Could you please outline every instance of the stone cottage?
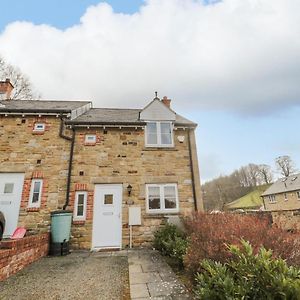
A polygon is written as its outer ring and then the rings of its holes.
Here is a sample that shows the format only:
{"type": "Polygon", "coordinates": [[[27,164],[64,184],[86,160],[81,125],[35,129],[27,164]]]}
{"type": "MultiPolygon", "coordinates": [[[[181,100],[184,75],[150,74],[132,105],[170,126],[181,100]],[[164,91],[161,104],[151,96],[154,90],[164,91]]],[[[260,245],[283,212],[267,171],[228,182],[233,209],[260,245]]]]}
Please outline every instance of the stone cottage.
{"type": "Polygon", "coordinates": [[[50,212],[59,209],[72,210],[73,216],[71,247],[85,249],[110,248],[120,248],[128,246],[130,241],[129,211],[135,214],[135,219],[141,220],[132,227],[132,245],[143,245],[149,243],[153,237],[153,232],[170,217],[188,215],[194,211],[203,209],[195,139],[196,124],[177,114],[170,107],[170,100],[165,97],[161,100],[156,97],[142,109],[121,109],[93,108],[90,101],[72,101],[10,100],[11,85],[9,81],[0,83],[3,98],[8,98],[0,101],[0,210],[6,215],[7,223],[5,235],[10,236],[17,226],[24,226],[28,229],[48,232],[50,224],[50,212]]]}

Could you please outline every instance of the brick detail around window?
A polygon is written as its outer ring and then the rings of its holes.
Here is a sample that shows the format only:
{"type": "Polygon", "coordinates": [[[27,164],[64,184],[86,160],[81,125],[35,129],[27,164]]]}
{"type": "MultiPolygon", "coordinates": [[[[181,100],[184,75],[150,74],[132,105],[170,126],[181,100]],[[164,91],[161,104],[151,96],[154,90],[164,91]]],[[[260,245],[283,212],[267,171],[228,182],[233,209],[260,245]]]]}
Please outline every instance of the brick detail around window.
{"type": "Polygon", "coordinates": [[[43,117],[36,117],[33,121],[28,123],[28,126],[31,130],[33,135],[43,135],[45,132],[50,130],[51,126],[49,122],[48,123],[47,118],[43,117]],[[45,130],[43,131],[34,131],[34,127],[36,123],[44,123],[45,125],[45,130]]]}
{"type": "Polygon", "coordinates": [[[41,177],[33,177],[33,179],[39,178],[43,179],[42,191],[41,198],[41,203],[40,207],[34,208],[29,208],[28,206],[29,202],[30,192],[32,180],[30,179],[25,179],[24,181],[20,207],[28,212],[37,212],[42,208],[46,208],[47,206],[48,186],[48,181],[41,177]]]}
{"type": "Polygon", "coordinates": [[[80,144],[87,146],[94,146],[98,144],[101,144],[104,140],[104,136],[99,133],[99,132],[92,131],[85,134],[86,133],[79,134],[79,138],[80,144]],[[86,143],[85,140],[85,136],[87,135],[96,135],[96,143],[86,143]]]}
{"type": "Polygon", "coordinates": [[[87,208],[86,215],[86,220],[92,220],[93,218],[93,213],[94,197],[94,192],[92,191],[88,191],[87,200],[87,206],[86,210],[87,208]]]}
{"type": "Polygon", "coordinates": [[[75,191],[87,191],[87,184],[80,183],[76,183],[75,186],[75,191]]]}
{"type": "Polygon", "coordinates": [[[32,176],[33,179],[43,179],[44,175],[43,177],[43,172],[41,171],[33,171],[32,176]]]}
{"type": "Polygon", "coordinates": [[[80,221],[73,220],[73,225],[80,226],[81,226],[85,225],[85,221],[84,220],[80,221]]]}
{"type": "Polygon", "coordinates": [[[30,179],[25,179],[23,185],[23,187],[21,199],[21,203],[20,207],[23,209],[26,209],[28,205],[29,195],[30,195],[31,181],[30,179]]]}

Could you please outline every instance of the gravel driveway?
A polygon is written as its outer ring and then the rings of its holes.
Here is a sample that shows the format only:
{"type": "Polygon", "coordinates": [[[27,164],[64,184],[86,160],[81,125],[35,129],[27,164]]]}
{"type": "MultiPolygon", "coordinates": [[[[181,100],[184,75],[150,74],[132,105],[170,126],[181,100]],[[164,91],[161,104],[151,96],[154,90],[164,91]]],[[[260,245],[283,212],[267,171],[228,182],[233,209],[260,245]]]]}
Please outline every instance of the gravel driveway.
{"type": "Polygon", "coordinates": [[[115,299],[129,299],[128,264],[127,257],[123,257],[119,255],[105,256],[100,253],[80,252],[76,252],[67,256],[61,257],[45,257],[27,267],[15,275],[0,283],[0,299],[15,299],[13,300],[26,299],[34,300],[41,299],[83,299],[87,300],[92,299],[110,300],[115,299]]]}

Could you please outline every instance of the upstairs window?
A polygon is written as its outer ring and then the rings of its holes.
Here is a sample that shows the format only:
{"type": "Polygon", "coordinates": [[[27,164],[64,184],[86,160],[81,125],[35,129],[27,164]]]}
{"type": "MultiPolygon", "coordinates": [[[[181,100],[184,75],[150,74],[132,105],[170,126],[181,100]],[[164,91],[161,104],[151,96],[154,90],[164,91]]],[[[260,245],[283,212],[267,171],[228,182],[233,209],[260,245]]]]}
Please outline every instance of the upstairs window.
{"type": "Polygon", "coordinates": [[[30,193],[29,204],[28,206],[31,207],[40,207],[41,200],[42,188],[43,181],[40,179],[33,179],[32,181],[30,193]]]}
{"type": "Polygon", "coordinates": [[[300,191],[298,191],[296,192],[298,200],[300,200],[300,191]]]}
{"type": "Polygon", "coordinates": [[[287,193],[284,193],[284,200],[287,201],[288,200],[288,196],[287,193]]]}
{"type": "Polygon", "coordinates": [[[85,143],[88,144],[96,144],[96,135],[94,134],[86,134],[85,137],[85,143]]]}
{"type": "Polygon", "coordinates": [[[269,202],[272,203],[276,203],[276,199],[275,195],[269,195],[268,198],[269,198],[269,202]]]}
{"type": "Polygon", "coordinates": [[[43,123],[35,123],[34,126],[33,131],[36,132],[44,132],[45,130],[45,124],[43,123]]]}
{"type": "Polygon", "coordinates": [[[151,147],[173,147],[173,127],[171,122],[148,122],[146,128],[146,146],[151,147]]]}
{"type": "Polygon", "coordinates": [[[147,204],[146,202],[147,208],[147,213],[159,213],[178,212],[179,208],[178,200],[177,185],[175,184],[146,184],[147,204]]]}

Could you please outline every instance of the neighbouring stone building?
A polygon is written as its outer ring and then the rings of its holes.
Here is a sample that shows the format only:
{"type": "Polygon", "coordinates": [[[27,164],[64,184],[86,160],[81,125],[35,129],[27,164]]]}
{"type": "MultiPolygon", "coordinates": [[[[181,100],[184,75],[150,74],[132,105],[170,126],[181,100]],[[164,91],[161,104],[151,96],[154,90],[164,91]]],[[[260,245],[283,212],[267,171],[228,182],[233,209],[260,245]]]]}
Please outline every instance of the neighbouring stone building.
{"type": "Polygon", "coordinates": [[[261,196],[263,198],[265,209],[269,211],[297,210],[300,209],[300,174],[296,174],[288,177],[282,178],[278,180],[267,189],[261,196]]]}
{"type": "Polygon", "coordinates": [[[278,180],[267,189],[261,196],[263,199],[265,210],[271,212],[274,223],[284,228],[289,230],[300,229],[300,174],[296,174],[288,177],[282,178],[278,180]]]}
{"type": "MultiPolygon", "coordinates": [[[[194,130],[197,125],[177,114],[170,107],[170,100],[165,97],[161,100],[156,97],[143,109],[116,109],[92,108],[92,103],[88,101],[48,101],[4,100],[0,101],[0,211],[4,211],[8,220],[5,235],[9,237],[17,226],[24,226],[30,230],[48,231],[50,226],[50,212],[59,209],[66,209],[73,211],[73,219],[71,244],[73,248],[119,248],[129,246],[131,233],[133,245],[143,245],[149,243],[153,237],[153,232],[170,217],[188,215],[196,209],[203,210],[194,130]]],[[[11,93],[11,85],[8,80],[0,84],[2,94],[7,98],[5,85],[11,93]]]]}

